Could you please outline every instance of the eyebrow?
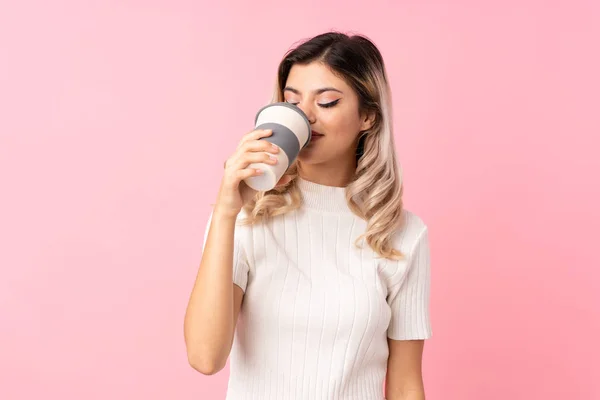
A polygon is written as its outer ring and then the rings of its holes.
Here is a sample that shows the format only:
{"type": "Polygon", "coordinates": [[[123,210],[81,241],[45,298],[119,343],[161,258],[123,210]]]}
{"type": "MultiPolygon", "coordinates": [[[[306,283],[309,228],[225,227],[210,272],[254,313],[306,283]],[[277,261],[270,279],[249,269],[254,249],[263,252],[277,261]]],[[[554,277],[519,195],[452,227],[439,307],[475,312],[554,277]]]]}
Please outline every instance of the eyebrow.
{"type": "MultiPolygon", "coordinates": [[[[318,95],[323,93],[326,92],[330,91],[339,92],[337,93],[343,94],[344,93],[340,90],[332,87],[326,87],[318,89],[313,92],[318,95]]],[[[287,85],[284,89],[284,93],[286,90],[299,95],[302,93],[300,91],[292,87],[288,86],[287,85]]]]}

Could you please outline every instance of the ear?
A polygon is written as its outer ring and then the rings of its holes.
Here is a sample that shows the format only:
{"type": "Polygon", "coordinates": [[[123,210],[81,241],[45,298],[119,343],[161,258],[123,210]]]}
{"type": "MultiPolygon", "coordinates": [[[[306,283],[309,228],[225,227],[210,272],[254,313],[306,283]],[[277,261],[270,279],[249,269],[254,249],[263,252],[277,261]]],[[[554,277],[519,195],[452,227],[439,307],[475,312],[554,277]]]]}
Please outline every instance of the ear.
{"type": "Polygon", "coordinates": [[[376,114],[375,112],[369,112],[371,113],[366,113],[361,116],[361,127],[360,131],[366,131],[372,128],[374,124],[375,120],[376,114]]]}

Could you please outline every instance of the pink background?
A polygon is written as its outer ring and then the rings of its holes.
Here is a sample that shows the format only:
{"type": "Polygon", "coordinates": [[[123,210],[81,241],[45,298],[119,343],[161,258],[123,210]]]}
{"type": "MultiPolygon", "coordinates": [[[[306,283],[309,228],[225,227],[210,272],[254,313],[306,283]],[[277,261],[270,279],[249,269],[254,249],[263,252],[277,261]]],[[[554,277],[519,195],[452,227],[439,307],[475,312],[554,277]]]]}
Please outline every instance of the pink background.
{"type": "Polygon", "coordinates": [[[182,329],[185,307],[201,254],[202,233],[221,175],[221,166],[243,133],[251,129],[255,111],[268,99],[279,57],[296,41],[332,28],[365,33],[375,40],[385,57],[393,90],[398,151],[405,172],[406,207],[420,215],[431,228],[433,272],[432,307],[434,338],[426,344],[424,368],[428,400],[599,399],[600,282],[598,241],[600,187],[599,134],[600,8],[596,1],[546,2],[417,1],[405,2],[253,2],[201,3],[189,0],[115,1],[2,1],[0,12],[0,399],[224,399],[228,368],[211,378],[200,375],[187,364],[182,329]]]}

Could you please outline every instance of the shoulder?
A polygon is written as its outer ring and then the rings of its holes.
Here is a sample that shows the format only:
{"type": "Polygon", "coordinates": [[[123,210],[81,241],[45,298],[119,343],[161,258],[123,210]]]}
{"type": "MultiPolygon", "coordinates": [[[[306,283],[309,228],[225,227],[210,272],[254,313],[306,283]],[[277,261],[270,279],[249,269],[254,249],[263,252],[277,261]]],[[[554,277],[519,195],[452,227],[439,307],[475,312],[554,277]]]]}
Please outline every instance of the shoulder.
{"type": "Polygon", "coordinates": [[[404,254],[410,253],[420,242],[427,239],[428,227],[424,220],[418,215],[410,210],[404,209],[402,215],[402,220],[400,225],[394,235],[394,247],[400,250],[404,254]]]}
{"type": "Polygon", "coordinates": [[[249,223],[247,220],[250,216],[249,212],[242,208],[238,214],[236,218],[236,231],[241,233],[245,232],[249,232],[252,231],[253,227],[257,223],[249,223]]]}
{"type": "Polygon", "coordinates": [[[403,220],[401,225],[400,230],[406,230],[410,234],[414,235],[415,234],[419,235],[426,231],[427,231],[428,227],[424,220],[418,215],[410,210],[404,209],[403,212],[403,220]]]}

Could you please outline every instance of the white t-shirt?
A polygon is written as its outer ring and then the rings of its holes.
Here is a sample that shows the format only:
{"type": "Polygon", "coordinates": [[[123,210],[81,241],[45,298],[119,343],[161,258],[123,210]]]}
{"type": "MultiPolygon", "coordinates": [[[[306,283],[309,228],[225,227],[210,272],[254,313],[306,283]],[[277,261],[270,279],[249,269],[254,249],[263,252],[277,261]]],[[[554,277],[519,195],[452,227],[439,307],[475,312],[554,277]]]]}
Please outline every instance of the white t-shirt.
{"type": "Polygon", "coordinates": [[[304,204],[300,209],[255,225],[235,227],[233,281],[245,291],[230,358],[230,375],[226,400],[260,399],[287,400],[321,399],[358,400],[384,400],[383,390],[388,358],[388,338],[399,340],[428,339],[432,334],[429,311],[430,275],[428,230],[423,220],[405,209],[405,224],[395,235],[394,246],[406,256],[405,260],[396,261],[379,258],[364,241],[363,249],[354,246],[354,241],[366,229],[366,222],[351,212],[345,198],[345,188],[325,186],[298,178],[304,204]]]}

